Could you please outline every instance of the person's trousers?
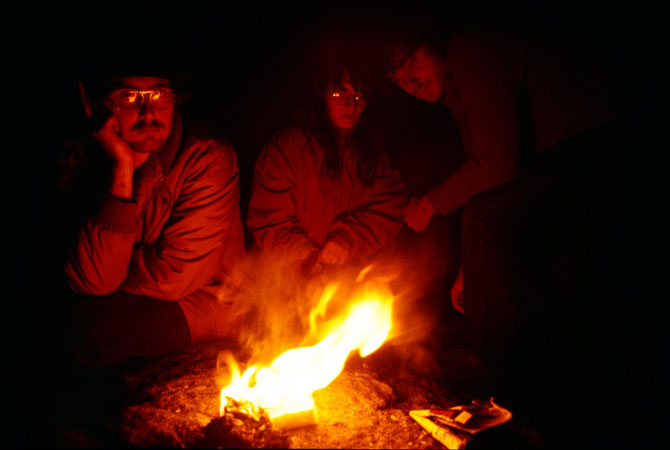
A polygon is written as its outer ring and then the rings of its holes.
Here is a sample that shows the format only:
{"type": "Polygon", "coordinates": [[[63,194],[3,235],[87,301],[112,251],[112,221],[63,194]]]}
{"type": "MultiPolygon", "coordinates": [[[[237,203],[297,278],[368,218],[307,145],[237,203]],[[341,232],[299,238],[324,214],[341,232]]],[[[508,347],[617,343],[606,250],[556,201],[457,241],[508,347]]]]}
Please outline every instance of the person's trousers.
{"type": "Polygon", "coordinates": [[[655,319],[645,309],[645,296],[636,295],[636,281],[641,273],[638,269],[649,262],[639,251],[650,238],[644,235],[645,226],[635,202],[641,200],[635,157],[644,158],[644,149],[627,150],[636,142],[617,124],[576,135],[563,141],[525,166],[515,180],[473,196],[464,209],[462,237],[465,315],[467,340],[510,392],[510,400],[527,401],[546,408],[554,401],[566,406],[585,399],[611,406],[630,401],[631,386],[640,387],[648,364],[641,354],[649,354],[649,345],[653,343],[644,322],[655,319]]]}
{"type": "Polygon", "coordinates": [[[70,347],[75,357],[86,364],[94,366],[111,366],[121,363],[134,356],[150,358],[181,350],[190,345],[191,340],[188,324],[180,306],[177,301],[166,301],[119,291],[106,296],[85,298],[74,306],[69,314],[67,332],[70,347]]]}

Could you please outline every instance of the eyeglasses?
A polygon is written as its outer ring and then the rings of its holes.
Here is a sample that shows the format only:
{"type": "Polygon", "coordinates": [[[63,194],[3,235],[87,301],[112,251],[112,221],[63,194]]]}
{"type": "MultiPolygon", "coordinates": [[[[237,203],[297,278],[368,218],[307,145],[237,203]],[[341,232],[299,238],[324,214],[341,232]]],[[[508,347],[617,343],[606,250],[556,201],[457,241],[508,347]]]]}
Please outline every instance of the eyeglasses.
{"type": "Polygon", "coordinates": [[[416,54],[407,54],[393,61],[392,69],[388,73],[387,71],[387,76],[393,83],[398,84],[401,80],[408,72],[411,73],[414,69],[417,59],[416,54]]]}
{"type": "Polygon", "coordinates": [[[346,105],[349,101],[353,101],[354,104],[359,104],[365,101],[365,97],[361,94],[352,94],[346,91],[338,90],[330,90],[329,93],[335,103],[339,105],[346,105]]]}
{"type": "Polygon", "coordinates": [[[145,90],[123,89],[112,92],[106,99],[114,107],[118,109],[139,109],[144,103],[146,97],[153,108],[158,109],[166,109],[170,108],[175,104],[176,96],[172,90],[160,88],[159,89],[145,90]]]}

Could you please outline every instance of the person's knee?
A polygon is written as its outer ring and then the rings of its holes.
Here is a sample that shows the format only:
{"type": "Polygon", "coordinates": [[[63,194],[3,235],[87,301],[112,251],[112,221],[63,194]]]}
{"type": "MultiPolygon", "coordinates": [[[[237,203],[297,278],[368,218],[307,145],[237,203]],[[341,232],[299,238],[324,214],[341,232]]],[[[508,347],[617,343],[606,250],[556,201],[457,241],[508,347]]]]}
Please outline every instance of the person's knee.
{"type": "Polygon", "coordinates": [[[125,293],[116,293],[105,297],[86,299],[71,310],[68,323],[70,350],[74,357],[87,364],[94,366],[110,366],[122,363],[131,357],[152,358],[187,347],[191,342],[189,327],[181,307],[177,302],[171,302],[125,293]]]}
{"type": "Polygon", "coordinates": [[[74,307],[70,313],[67,322],[69,350],[76,359],[88,365],[96,367],[102,367],[112,365],[116,362],[111,360],[106,349],[105,340],[106,330],[114,324],[110,324],[106,317],[94,303],[84,302],[74,307]]]}

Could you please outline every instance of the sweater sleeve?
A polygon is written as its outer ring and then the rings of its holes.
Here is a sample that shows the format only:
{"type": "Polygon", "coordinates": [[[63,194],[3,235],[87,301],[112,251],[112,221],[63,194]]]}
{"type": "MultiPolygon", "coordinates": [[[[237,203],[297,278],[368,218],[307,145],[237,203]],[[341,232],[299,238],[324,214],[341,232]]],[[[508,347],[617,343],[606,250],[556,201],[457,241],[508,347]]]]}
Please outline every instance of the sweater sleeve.
{"type": "Polygon", "coordinates": [[[160,238],[156,243],[139,245],[135,248],[129,261],[128,276],[120,286],[121,290],[166,300],[177,300],[202,287],[220,268],[223,255],[230,240],[236,217],[239,218],[239,172],[235,152],[231,148],[211,141],[205,149],[194,153],[186,164],[186,173],[168,220],[164,226],[160,238]]]}
{"type": "Polygon", "coordinates": [[[132,254],[137,226],[137,217],[138,203],[131,201],[124,201],[108,195],[103,201],[96,216],[87,220],[80,230],[76,245],[68,250],[65,268],[66,277],[69,285],[75,292],[85,295],[104,295],[114,292],[119,286],[126,276],[128,264],[132,254]]]}
{"type": "Polygon", "coordinates": [[[447,60],[452,71],[447,85],[460,109],[460,116],[457,120],[462,135],[469,144],[470,155],[459,169],[450,177],[427,194],[427,198],[441,214],[447,214],[465,204],[470,197],[482,191],[513,179],[516,175],[518,167],[518,135],[519,113],[518,109],[520,53],[500,40],[493,40],[470,33],[454,37],[449,43],[447,60]]]}
{"type": "Polygon", "coordinates": [[[333,223],[328,234],[327,240],[333,240],[350,249],[352,258],[356,259],[367,256],[383,247],[395,237],[402,227],[402,220],[403,210],[407,203],[407,193],[398,171],[391,169],[390,164],[386,155],[382,155],[374,183],[369,188],[368,200],[354,209],[337,218],[333,223]]]}
{"type": "Polygon", "coordinates": [[[264,250],[275,249],[290,252],[292,256],[299,260],[303,260],[318,251],[318,246],[308,235],[297,217],[296,202],[296,168],[294,155],[307,144],[306,137],[300,131],[295,130],[281,134],[264,147],[256,164],[252,186],[252,193],[248,212],[247,225],[257,244],[264,250]]]}

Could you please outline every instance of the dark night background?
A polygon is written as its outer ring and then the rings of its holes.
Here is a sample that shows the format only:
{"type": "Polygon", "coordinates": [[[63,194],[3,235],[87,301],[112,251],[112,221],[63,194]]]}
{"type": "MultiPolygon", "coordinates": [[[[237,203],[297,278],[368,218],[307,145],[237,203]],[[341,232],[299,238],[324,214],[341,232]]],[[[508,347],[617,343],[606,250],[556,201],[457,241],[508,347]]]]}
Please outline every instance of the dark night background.
{"type": "MultiPolygon", "coordinates": [[[[44,187],[53,159],[55,141],[72,137],[82,130],[83,116],[77,90],[77,68],[106,54],[171,55],[171,60],[191,75],[192,97],[188,105],[230,141],[237,152],[241,170],[241,209],[245,213],[253,166],[260,149],[273,132],[285,124],[310,87],[312,59],[322,44],[332,43],[338,36],[371,36],[416,19],[445,27],[449,24],[490,23],[601,46],[629,66],[652,87],[652,107],[648,115],[649,133],[661,130],[660,102],[656,100],[667,52],[662,41],[664,25],[652,2],[524,2],[475,2],[326,2],[219,2],[213,5],[179,2],[146,5],[90,2],[80,7],[57,5],[39,8],[26,4],[4,10],[5,35],[5,92],[9,91],[9,143],[4,150],[5,198],[10,201],[3,215],[6,229],[4,241],[10,243],[5,299],[7,321],[49,299],[33,298],[31,283],[40,278],[36,258],[40,251],[39,238],[44,221],[44,187]]],[[[648,301],[651,317],[657,317],[657,338],[665,341],[664,310],[660,303],[668,300],[660,282],[667,280],[663,212],[667,204],[662,173],[668,144],[648,133],[641,156],[647,160],[633,176],[640,184],[640,194],[621,204],[644,225],[644,235],[620,236],[622,265],[630,267],[630,279],[621,281],[635,287],[641,298],[613,298],[613,307],[626,307],[625,302],[648,301]]],[[[457,135],[446,109],[417,101],[387,85],[386,118],[394,127],[399,149],[409,149],[413,141],[425,151],[395,155],[400,164],[413,164],[420,175],[410,180],[410,189],[419,194],[440,180],[439,149],[454,145],[457,135]]],[[[25,356],[20,345],[18,357],[25,356]]]]}
{"type": "MultiPolygon", "coordinates": [[[[301,105],[311,87],[315,63],[335,42],[373,42],[366,47],[354,46],[378,66],[377,44],[387,31],[416,21],[444,31],[452,25],[490,24],[598,47],[613,55],[649,84],[660,87],[662,61],[662,28],[658,14],[647,1],[624,6],[609,2],[491,2],[479,0],[468,2],[441,1],[397,2],[273,2],[263,3],[221,2],[213,7],[195,4],[155,5],[115,5],[104,10],[92,7],[50,6],[32,11],[29,6],[15,7],[6,13],[6,42],[10,51],[5,65],[10,87],[10,133],[20,150],[8,152],[11,184],[20,195],[11,197],[24,220],[16,229],[33,231],[35,208],[27,208],[26,199],[41,199],[44,178],[52,166],[54,141],[74,138],[84,130],[84,120],[77,87],[79,72],[107,58],[162,59],[188,75],[192,95],[186,104],[192,116],[206,119],[210,127],[231,142],[237,153],[241,169],[242,211],[244,215],[253,166],[260,149],[273,132],[290,123],[291,114],[301,105]]],[[[391,142],[405,139],[406,151],[388,148],[400,158],[399,164],[423,165],[422,161],[413,161],[410,153],[423,146],[438,151],[427,158],[440,158],[440,148],[459,146],[457,133],[445,108],[416,101],[382,78],[379,86],[386,95],[377,102],[384,110],[391,142]]],[[[409,181],[418,183],[414,193],[420,193],[444,177],[436,164],[427,164],[423,173],[409,181]]],[[[32,255],[22,252],[30,266],[32,255]]],[[[659,120],[649,113],[650,121],[659,120]]]]}

